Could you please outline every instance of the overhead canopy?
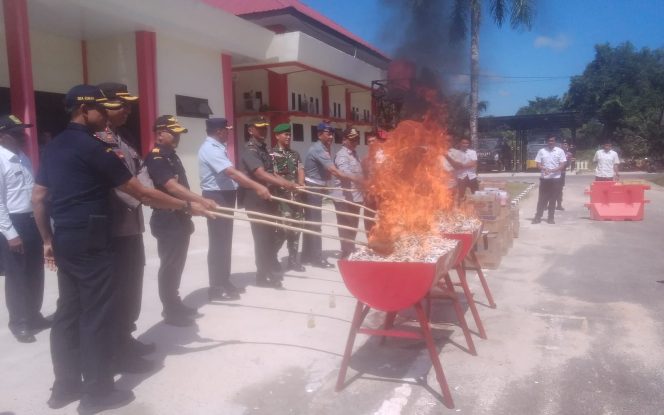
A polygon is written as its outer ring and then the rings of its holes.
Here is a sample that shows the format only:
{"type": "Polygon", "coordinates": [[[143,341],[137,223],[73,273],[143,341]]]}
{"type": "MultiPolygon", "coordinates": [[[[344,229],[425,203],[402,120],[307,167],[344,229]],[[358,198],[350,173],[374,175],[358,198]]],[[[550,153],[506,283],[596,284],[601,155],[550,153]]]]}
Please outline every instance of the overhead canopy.
{"type": "Polygon", "coordinates": [[[561,113],[519,115],[511,116],[489,117],[482,117],[478,119],[478,128],[480,132],[486,132],[501,128],[506,128],[519,131],[538,129],[547,129],[566,128],[575,129],[581,124],[577,112],[559,112],[561,113]]]}

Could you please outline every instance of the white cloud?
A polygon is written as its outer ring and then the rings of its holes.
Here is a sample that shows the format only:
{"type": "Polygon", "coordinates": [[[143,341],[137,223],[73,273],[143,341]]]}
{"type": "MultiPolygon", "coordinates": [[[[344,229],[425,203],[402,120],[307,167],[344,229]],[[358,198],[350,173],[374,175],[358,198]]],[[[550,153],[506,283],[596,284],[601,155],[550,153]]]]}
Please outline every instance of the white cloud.
{"type": "Polygon", "coordinates": [[[537,36],[534,41],[534,46],[537,48],[550,48],[557,51],[561,51],[566,49],[570,45],[570,41],[569,37],[563,34],[559,34],[555,37],[543,36],[537,36]]]}

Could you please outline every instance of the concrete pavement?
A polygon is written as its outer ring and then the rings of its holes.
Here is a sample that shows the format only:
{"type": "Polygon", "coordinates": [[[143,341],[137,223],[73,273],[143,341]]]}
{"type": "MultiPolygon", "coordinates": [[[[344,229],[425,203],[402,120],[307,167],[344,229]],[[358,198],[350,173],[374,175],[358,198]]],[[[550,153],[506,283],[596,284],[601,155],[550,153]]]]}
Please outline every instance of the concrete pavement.
{"type": "MultiPolygon", "coordinates": [[[[390,340],[381,348],[375,339],[358,336],[349,374],[350,383],[340,394],[333,391],[355,301],[349,295],[338,272],[307,267],[306,273],[287,272],[284,291],[254,287],[252,238],[247,223],[236,221],[233,251],[233,281],[248,288],[241,301],[207,304],[207,236],[204,221],[197,220],[181,290],[187,304],[201,307],[203,315],[195,328],[176,328],[162,324],[156,286],[157,257],[154,239],[146,233],[147,259],[143,308],[137,333],[142,340],[156,342],[159,350],[148,358],[160,362],[159,370],[144,376],[129,375],[118,377],[118,387],[134,389],[137,399],[131,404],[108,414],[424,414],[453,413],[482,414],[663,414],[664,356],[660,349],[664,339],[664,285],[656,282],[663,279],[664,256],[659,253],[664,223],[664,190],[656,186],[646,194],[650,200],[644,222],[595,222],[588,219],[583,191],[592,177],[571,175],[565,191],[565,212],[557,212],[556,225],[530,225],[538,189],[521,203],[521,233],[498,270],[487,272],[498,309],[479,308],[490,339],[475,338],[479,356],[471,356],[454,344],[465,344],[459,328],[447,323],[448,305],[438,304],[434,307],[434,336],[439,340],[440,356],[457,408],[448,410],[437,399],[438,388],[425,347],[417,341],[390,340]]],[[[75,414],[76,403],[56,412],[45,406],[52,380],[47,331],[39,334],[37,344],[17,344],[6,327],[7,315],[4,305],[0,310],[0,370],[4,374],[0,396],[0,414],[75,414]]],[[[54,309],[58,291],[53,273],[48,273],[44,310],[49,315],[54,309]]],[[[338,241],[326,240],[324,248],[335,255],[338,241]]],[[[510,180],[536,181],[535,175],[508,176],[510,180]]],[[[378,313],[369,315],[368,322],[380,322],[378,313]]],[[[481,290],[476,290],[478,300],[484,300],[481,290]]]]}

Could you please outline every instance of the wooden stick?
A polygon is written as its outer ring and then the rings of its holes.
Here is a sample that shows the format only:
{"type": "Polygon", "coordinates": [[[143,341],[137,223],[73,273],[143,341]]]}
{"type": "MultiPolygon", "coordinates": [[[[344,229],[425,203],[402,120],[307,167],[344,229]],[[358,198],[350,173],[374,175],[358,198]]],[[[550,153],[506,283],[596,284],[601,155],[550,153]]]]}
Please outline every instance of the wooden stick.
{"type": "Polygon", "coordinates": [[[330,190],[349,190],[341,187],[335,187],[315,186],[309,186],[305,185],[298,188],[302,189],[300,188],[311,189],[330,190]]]}
{"type": "MultiPolygon", "coordinates": [[[[341,202],[358,207],[363,208],[367,211],[374,213],[378,213],[376,211],[358,203],[349,201],[345,199],[332,196],[328,195],[323,195],[319,193],[304,189],[300,188],[298,188],[299,191],[303,193],[314,194],[337,201],[341,202]]],[[[351,189],[344,189],[342,190],[348,191],[351,189]]],[[[333,189],[342,189],[340,188],[330,188],[333,189]]]]}
{"type": "Polygon", "coordinates": [[[307,208],[310,208],[323,211],[327,211],[343,215],[355,217],[362,219],[369,220],[376,223],[376,219],[367,217],[362,215],[359,215],[347,212],[340,212],[333,209],[315,206],[294,201],[274,196],[270,199],[299,206],[307,208]]]}
{"type": "Polygon", "coordinates": [[[259,219],[247,218],[230,215],[212,211],[208,211],[211,215],[216,217],[223,218],[234,219],[257,223],[263,224],[269,226],[292,230],[327,238],[354,243],[355,244],[364,246],[368,246],[368,243],[360,241],[352,240],[346,238],[342,238],[337,236],[309,230],[307,229],[299,228],[259,219]]]}
{"type": "Polygon", "coordinates": [[[363,233],[367,234],[366,230],[337,224],[322,222],[315,222],[282,217],[276,215],[272,215],[260,212],[247,211],[243,210],[219,206],[216,210],[222,211],[242,213],[254,215],[276,220],[281,221],[295,222],[296,223],[306,225],[327,226],[340,228],[363,233]]]}

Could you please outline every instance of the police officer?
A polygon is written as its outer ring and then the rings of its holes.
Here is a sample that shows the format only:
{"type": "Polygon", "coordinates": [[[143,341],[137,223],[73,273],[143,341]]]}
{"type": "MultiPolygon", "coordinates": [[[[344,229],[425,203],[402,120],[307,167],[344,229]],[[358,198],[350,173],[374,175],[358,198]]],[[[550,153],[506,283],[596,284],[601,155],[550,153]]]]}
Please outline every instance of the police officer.
{"type": "Polygon", "coordinates": [[[33,331],[49,327],[51,323],[44,318],[40,311],[42,305],[44,286],[43,246],[35,223],[31,201],[31,194],[34,183],[31,161],[22,150],[25,139],[25,129],[31,127],[12,115],[0,117],[0,251],[2,255],[5,268],[5,284],[6,302],[9,314],[9,329],[19,342],[28,343],[36,341],[33,331]]]}
{"type": "Polygon", "coordinates": [[[53,409],[61,408],[80,398],[79,413],[94,413],[130,402],[134,397],[132,391],[115,390],[111,363],[114,331],[113,262],[109,231],[109,207],[107,201],[111,189],[116,187],[151,206],[181,210],[204,215],[205,209],[197,203],[184,202],[152,189],[145,188],[131,174],[113,150],[94,137],[93,133],[105,129],[108,119],[106,109],[118,106],[109,102],[99,88],[88,85],[79,85],[72,88],[65,97],[66,110],[72,116],[67,128],[47,145],[33,191],[32,200],[36,222],[43,241],[43,251],[47,265],[54,267],[57,263],[59,296],[51,334],[51,349],[55,378],[51,396],[47,403],[53,409]],[[49,213],[56,231],[52,234],[49,213]],[[49,200],[49,212],[45,207],[49,200]]]}
{"type": "MultiPolygon", "coordinates": [[[[332,176],[350,181],[363,181],[353,176],[346,174],[337,169],[331,158],[331,144],[334,139],[335,129],[325,121],[317,125],[318,140],[311,145],[305,157],[304,167],[305,171],[305,181],[308,187],[325,187],[332,176]]],[[[322,257],[322,237],[305,233],[303,239],[302,262],[321,268],[335,268],[332,264],[322,257]]],[[[324,190],[320,190],[317,194],[307,194],[306,203],[313,206],[322,207],[324,190]]],[[[322,222],[322,213],[319,209],[305,208],[305,218],[307,221],[322,222]]],[[[321,232],[321,227],[312,225],[308,228],[314,231],[321,232]]]]}
{"type": "MultiPolygon", "coordinates": [[[[177,326],[188,326],[194,323],[193,319],[202,316],[197,309],[184,305],[178,292],[186,260],[191,235],[195,229],[190,215],[177,210],[156,208],[153,212],[150,222],[151,232],[156,239],[160,264],[158,275],[159,294],[163,307],[162,315],[166,324],[177,326]]],[[[218,206],[213,200],[207,199],[190,191],[186,173],[180,159],[175,151],[180,141],[180,135],[189,131],[180,125],[177,119],[171,115],[162,115],[155,120],[156,145],[147,156],[144,163],[156,189],[186,201],[197,202],[211,210],[218,206]]]]}
{"type": "MultiPolygon", "coordinates": [[[[114,255],[114,279],[116,286],[116,323],[118,331],[117,338],[116,368],[121,372],[138,373],[147,372],[153,368],[153,363],[139,357],[152,352],[157,348],[153,343],[145,344],[132,337],[131,333],[135,330],[141,307],[143,279],[145,260],[145,251],[143,241],[144,223],[141,202],[124,192],[114,189],[111,193],[110,201],[111,223],[111,245],[114,255]]],[[[138,174],[141,164],[141,159],[138,153],[129,143],[134,141],[129,129],[123,128],[131,112],[132,104],[137,101],[138,97],[130,94],[123,83],[107,82],[98,85],[114,108],[107,108],[108,124],[106,129],[94,135],[111,147],[135,178],[138,174]]]]}
{"type": "MultiPolygon", "coordinates": [[[[232,127],[225,118],[211,118],[206,121],[206,128],[207,136],[198,153],[200,182],[203,196],[212,200],[224,207],[235,208],[236,204],[238,184],[246,188],[254,190],[261,199],[270,199],[270,194],[267,188],[261,184],[252,180],[234,167],[228,156],[227,149],[227,143],[232,127]]],[[[208,296],[210,301],[239,299],[244,290],[233,285],[230,280],[233,227],[233,220],[225,218],[216,218],[207,220],[209,241],[208,259],[209,279],[210,286],[208,296]]],[[[234,212],[222,212],[231,216],[234,212]]]]}
{"type": "MultiPolygon", "coordinates": [[[[276,175],[304,187],[304,168],[299,153],[290,148],[291,132],[291,127],[289,123],[283,123],[276,126],[273,130],[274,136],[276,140],[276,145],[272,150],[271,155],[276,175]]],[[[286,230],[280,234],[285,236],[288,252],[288,269],[303,272],[305,269],[298,260],[299,242],[301,232],[290,230],[286,230]]],[[[304,218],[304,213],[303,208],[290,204],[281,201],[278,205],[279,214],[285,218],[301,220],[304,218]]],[[[275,195],[279,197],[297,201],[301,201],[300,195],[292,191],[280,188],[275,190],[275,195]]],[[[292,226],[298,226],[292,222],[285,222],[285,224],[292,226]]],[[[284,243],[281,240],[279,247],[284,243]]]]}
{"type": "MultiPolygon", "coordinates": [[[[250,136],[241,160],[243,170],[251,179],[273,188],[283,187],[290,190],[295,190],[297,185],[274,174],[273,164],[265,142],[269,123],[261,116],[251,121],[248,131],[250,136]]],[[[263,287],[282,288],[281,268],[277,256],[280,245],[279,233],[281,230],[271,226],[252,222],[251,227],[255,250],[255,260],[257,269],[256,278],[256,285],[263,287]]],[[[276,205],[273,201],[261,199],[253,192],[247,192],[244,199],[245,209],[249,212],[259,212],[274,215],[279,214],[276,205]]],[[[266,220],[260,216],[258,219],[266,220]]]]}

